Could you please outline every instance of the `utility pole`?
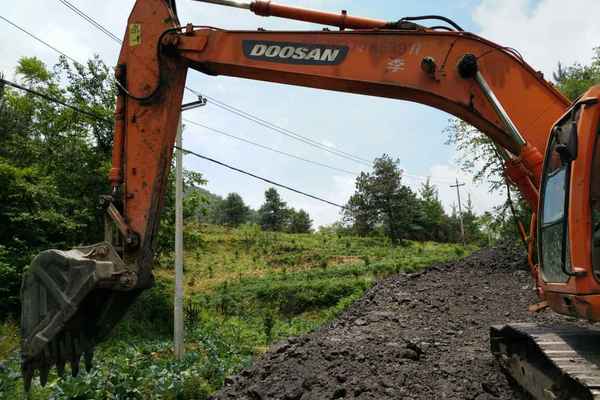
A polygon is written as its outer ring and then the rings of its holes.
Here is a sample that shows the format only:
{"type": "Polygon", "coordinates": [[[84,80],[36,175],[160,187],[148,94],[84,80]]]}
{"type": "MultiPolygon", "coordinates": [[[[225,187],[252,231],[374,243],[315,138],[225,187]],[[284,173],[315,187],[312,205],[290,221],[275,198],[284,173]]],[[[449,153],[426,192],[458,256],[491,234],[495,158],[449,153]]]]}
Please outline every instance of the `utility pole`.
{"type": "Polygon", "coordinates": [[[457,177],[456,180],[456,185],[452,185],[449,187],[454,188],[456,188],[458,200],[459,215],[461,234],[463,245],[464,246],[466,246],[465,234],[464,229],[462,210],[460,192],[460,188],[461,186],[465,186],[465,183],[460,183],[460,185],[457,177]]]}
{"type": "Polygon", "coordinates": [[[183,129],[181,117],[180,117],[177,131],[176,144],[176,212],[175,257],[175,275],[176,273],[175,286],[174,317],[174,352],[177,359],[182,359],[184,352],[184,334],[183,311],[183,203],[183,173],[182,134],[183,129]]]}
{"type": "MultiPolygon", "coordinates": [[[[177,131],[175,155],[176,159],[176,188],[175,255],[175,288],[174,311],[174,352],[177,359],[182,359],[184,354],[184,330],[183,307],[183,260],[184,256],[183,251],[183,152],[182,137],[183,131],[182,116],[180,115],[177,131]]],[[[182,105],[181,111],[185,111],[206,105],[206,98],[199,96],[197,101],[182,105]]]]}

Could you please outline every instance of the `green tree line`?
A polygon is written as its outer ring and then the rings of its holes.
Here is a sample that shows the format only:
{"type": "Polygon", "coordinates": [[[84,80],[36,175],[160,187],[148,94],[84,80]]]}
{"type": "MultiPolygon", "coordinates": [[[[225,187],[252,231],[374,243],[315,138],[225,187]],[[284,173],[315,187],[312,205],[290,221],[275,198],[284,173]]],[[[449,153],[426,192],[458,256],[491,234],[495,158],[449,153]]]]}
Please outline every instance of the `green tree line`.
{"type": "Polygon", "coordinates": [[[205,190],[201,191],[207,196],[207,202],[199,211],[198,220],[203,222],[232,227],[237,227],[244,224],[258,224],[263,230],[293,233],[311,233],[313,222],[308,212],[302,209],[298,210],[288,206],[282,199],[278,191],[274,188],[270,188],[265,191],[265,201],[257,211],[247,205],[238,193],[230,193],[224,199],[205,190]]]}
{"type": "Polygon", "coordinates": [[[450,215],[447,214],[439,198],[437,189],[428,179],[416,192],[403,183],[403,174],[398,161],[385,154],[373,162],[373,169],[371,173],[362,172],[355,182],[355,192],[349,200],[343,214],[343,221],[347,230],[357,235],[382,235],[388,237],[395,245],[407,240],[450,242],[462,242],[460,223],[461,215],[464,228],[465,241],[472,243],[483,243],[487,237],[469,197],[461,214],[454,206],[450,215]]]}

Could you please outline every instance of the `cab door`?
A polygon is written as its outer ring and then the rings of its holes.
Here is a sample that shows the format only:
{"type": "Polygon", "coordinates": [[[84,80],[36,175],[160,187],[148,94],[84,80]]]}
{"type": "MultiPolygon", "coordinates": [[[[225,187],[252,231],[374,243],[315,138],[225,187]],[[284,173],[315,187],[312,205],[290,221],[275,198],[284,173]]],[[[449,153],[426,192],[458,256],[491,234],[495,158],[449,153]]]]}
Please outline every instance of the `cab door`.
{"type": "Polygon", "coordinates": [[[577,121],[578,113],[574,110],[553,128],[544,164],[540,197],[540,206],[538,227],[539,249],[542,277],[545,282],[552,283],[566,283],[573,274],[569,251],[568,237],[569,193],[572,164],[577,157],[577,121]]]}

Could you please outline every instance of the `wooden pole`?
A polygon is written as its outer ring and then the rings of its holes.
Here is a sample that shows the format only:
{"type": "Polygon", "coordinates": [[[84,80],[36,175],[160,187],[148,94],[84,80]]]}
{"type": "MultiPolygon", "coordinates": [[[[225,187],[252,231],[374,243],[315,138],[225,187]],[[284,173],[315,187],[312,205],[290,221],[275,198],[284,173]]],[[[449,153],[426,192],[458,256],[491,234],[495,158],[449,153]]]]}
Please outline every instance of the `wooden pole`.
{"type": "Polygon", "coordinates": [[[458,201],[459,215],[461,234],[463,245],[464,246],[466,246],[465,234],[464,229],[462,210],[460,192],[460,187],[466,185],[463,183],[459,184],[459,182],[457,178],[456,179],[456,185],[452,185],[451,187],[456,188],[457,192],[458,201]]]}

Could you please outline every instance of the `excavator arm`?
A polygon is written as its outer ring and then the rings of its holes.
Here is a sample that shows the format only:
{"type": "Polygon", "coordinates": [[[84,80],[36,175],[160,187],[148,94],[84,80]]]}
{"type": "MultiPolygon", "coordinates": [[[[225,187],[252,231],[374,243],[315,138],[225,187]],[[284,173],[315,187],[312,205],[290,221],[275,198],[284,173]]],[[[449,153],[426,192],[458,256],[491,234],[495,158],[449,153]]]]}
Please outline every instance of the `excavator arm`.
{"type": "MultiPolygon", "coordinates": [[[[544,156],[556,122],[575,117],[568,101],[515,51],[461,30],[455,23],[443,18],[444,26],[428,28],[409,18],[392,22],[307,10],[260,1],[202,0],[208,2],[247,8],[262,16],[272,15],[339,27],[337,31],[229,31],[206,26],[180,25],[172,2],[165,0],[137,0],[130,16],[116,71],[119,92],[116,103],[113,156],[110,177],[112,192],[101,200],[106,212],[106,242],[65,252],[50,250],[37,256],[23,281],[22,346],[24,376],[27,386],[38,369],[43,383],[52,364],[62,371],[66,362],[72,362],[71,370],[76,374],[81,354],[90,365],[94,346],[108,334],[140,292],[153,284],[152,266],[155,243],[188,69],[193,69],[209,75],[221,75],[418,102],[447,112],[475,126],[492,140],[504,162],[507,177],[518,187],[535,212],[529,236],[530,264],[540,295],[555,299],[551,306],[561,312],[582,316],[591,310],[564,306],[561,295],[600,294],[600,287],[591,274],[591,260],[580,258],[588,272],[562,282],[546,282],[537,261],[534,228],[544,180],[544,156]]],[[[577,118],[589,114],[593,101],[578,106],[577,118]]],[[[577,181],[579,185],[590,185],[589,171],[585,179],[577,181]]],[[[572,244],[575,234],[583,236],[585,232],[570,230],[572,244]]],[[[600,319],[600,306],[592,311],[595,319],[600,319]]],[[[591,212],[586,213],[579,216],[589,222],[591,212]]],[[[332,122],[344,115],[331,115],[332,122]]],[[[597,129],[597,122],[585,129],[597,129]]],[[[592,163],[589,149],[586,163],[592,163]]],[[[585,145],[594,147],[590,139],[585,145]]]]}

